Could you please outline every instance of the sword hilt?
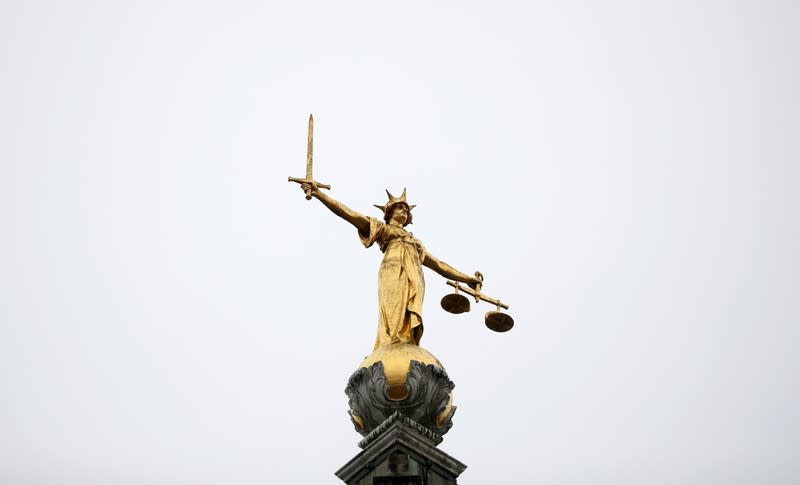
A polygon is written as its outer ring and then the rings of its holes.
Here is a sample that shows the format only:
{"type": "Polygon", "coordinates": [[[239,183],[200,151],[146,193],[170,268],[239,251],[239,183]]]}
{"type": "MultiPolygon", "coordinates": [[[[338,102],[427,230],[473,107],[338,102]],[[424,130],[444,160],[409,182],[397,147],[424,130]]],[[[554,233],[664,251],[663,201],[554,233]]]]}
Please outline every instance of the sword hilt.
{"type": "MultiPolygon", "coordinates": [[[[311,179],[302,178],[297,178],[289,177],[288,180],[290,182],[295,182],[301,184],[307,184],[311,185],[315,189],[319,189],[323,188],[329,190],[330,190],[331,186],[327,184],[323,184],[315,181],[311,179]]],[[[306,200],[310,200],[312,197],[311,192],[312,192],[311,188],[305,190],[305,196],[306,200]]]]}

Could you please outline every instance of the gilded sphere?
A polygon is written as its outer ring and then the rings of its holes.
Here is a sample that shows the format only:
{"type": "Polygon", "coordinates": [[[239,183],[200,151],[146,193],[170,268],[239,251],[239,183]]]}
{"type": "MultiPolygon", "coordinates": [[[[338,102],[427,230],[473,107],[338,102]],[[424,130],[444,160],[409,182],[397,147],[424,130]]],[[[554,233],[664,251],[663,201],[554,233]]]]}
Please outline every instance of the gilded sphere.
{"type": "Polygon", "coordinates": [[[426,427],[441,435],[447,432],[452,425],[452,417],[456,409],[452,404],[452,394],[453,384],[439,360],[429,352],[415,344],[405,343],[393,343],[379,348],[364,359],[350,378],[345,392],[350,399],[350,416],[358,432],[365,436],[397,411],[426,427]],[[411,373],[413,381],[408,383],[408,377],[411,373]],[[380,361],[381,366],[373,366],[380,361]],[[412,366],[412,360],[418,363],[412,366]]]}
{"type": "Polygon", "coordinates": [[[401,400],[408,396],[405,387],[407,375],[410,368],[410,362],[414,360],[427,365],[433,365],[444,370],[443,366],[439,360],[429,352],[418,345],[406,343],[394,343],[377,349],[363,360],[359,367],[366,368],[379,361],[383,362],[383,367],[389,387],[388,398],[395,400],[401,400]]]}

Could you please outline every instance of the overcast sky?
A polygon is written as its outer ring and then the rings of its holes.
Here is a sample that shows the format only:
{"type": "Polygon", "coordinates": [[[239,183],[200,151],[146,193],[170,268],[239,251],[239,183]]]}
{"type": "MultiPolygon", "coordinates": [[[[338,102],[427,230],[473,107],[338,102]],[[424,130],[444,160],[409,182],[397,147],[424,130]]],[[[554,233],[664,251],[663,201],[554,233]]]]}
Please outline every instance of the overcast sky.
{"type": "Polygon", "coordinates": [[[440,310],[439,301],[450,287],[428,270],[422,345],[440,359],[456,384],[454,426],[440,447],[469,466],[459,483],[566,485],[799,484],[800,219],[800,9],[797,2],[241,2],[1,2],[0,10],[0,482],[10,484],[337,484],[334,472],[360,450],[346,411],[345,383],[375,341],[378,248],[363,249],[354,229],[285,179],[304,174],[307,116],[315,115],[315,178],[333,186],[330,194],[364,214],[379,216],[387,188],[417,204],[411,229],[435,256],[467,273],[483,271],[486,293],[509,303],[516,326],[506,334],[492,333],[483,324],[484,303],[457,317],[440,310]]]}

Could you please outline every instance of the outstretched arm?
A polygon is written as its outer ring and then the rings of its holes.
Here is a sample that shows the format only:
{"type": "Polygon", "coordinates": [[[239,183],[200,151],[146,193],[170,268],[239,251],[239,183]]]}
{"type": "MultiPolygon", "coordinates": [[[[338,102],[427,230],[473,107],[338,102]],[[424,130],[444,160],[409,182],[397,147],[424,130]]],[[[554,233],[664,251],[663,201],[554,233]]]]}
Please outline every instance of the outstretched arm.
{"type": "Polygon", "coordinates": [[[457,270],[448,264],[441,261],[431,254],[426,252],[423,264],[424,265],[446,278],[458,281],[468,285],[474,289],[481,281],[477,277],[471,276],[457,270]]]}
{"type": "Polygon", "coordinates": [[[321,192],[315,187],[310,184],[302,184],[301,187],[305,193],[306,189],[310,189],[310,195],[318,199],[330,210],[335,214],[350,223],[358,229],[359,233],[365,237],[369,236],[370,226],[368,217],[358,212],[351,209],[342,203],[321,192]]]}

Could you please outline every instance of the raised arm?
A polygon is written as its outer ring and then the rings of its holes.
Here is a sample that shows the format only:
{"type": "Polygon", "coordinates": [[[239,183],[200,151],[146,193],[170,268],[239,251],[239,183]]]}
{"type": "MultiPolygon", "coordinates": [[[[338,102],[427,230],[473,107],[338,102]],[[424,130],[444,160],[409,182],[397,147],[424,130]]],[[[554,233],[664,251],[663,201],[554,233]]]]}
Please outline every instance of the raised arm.
{"type": "Polygon", "coordinates": [[[358,212],[351,209],[342,203],[323,193],[310,184],[302,184],[301,187],[304,192],[310,188],[310,195],[318,199],[329,209],[335,214],[348,222],[357,228],[360,234],[366,237],[369,235],[370,225],[368,217],[358,212]]]}
{"type": "Polygon", "coordinates": [[[446,263],[441,261],[431,254],[426,252],[423,265],[431,269],[446,278],[458,281],[468,285],[474,289],[481,281],[476,277],[468,275],[454,268],[446,263]]]}

